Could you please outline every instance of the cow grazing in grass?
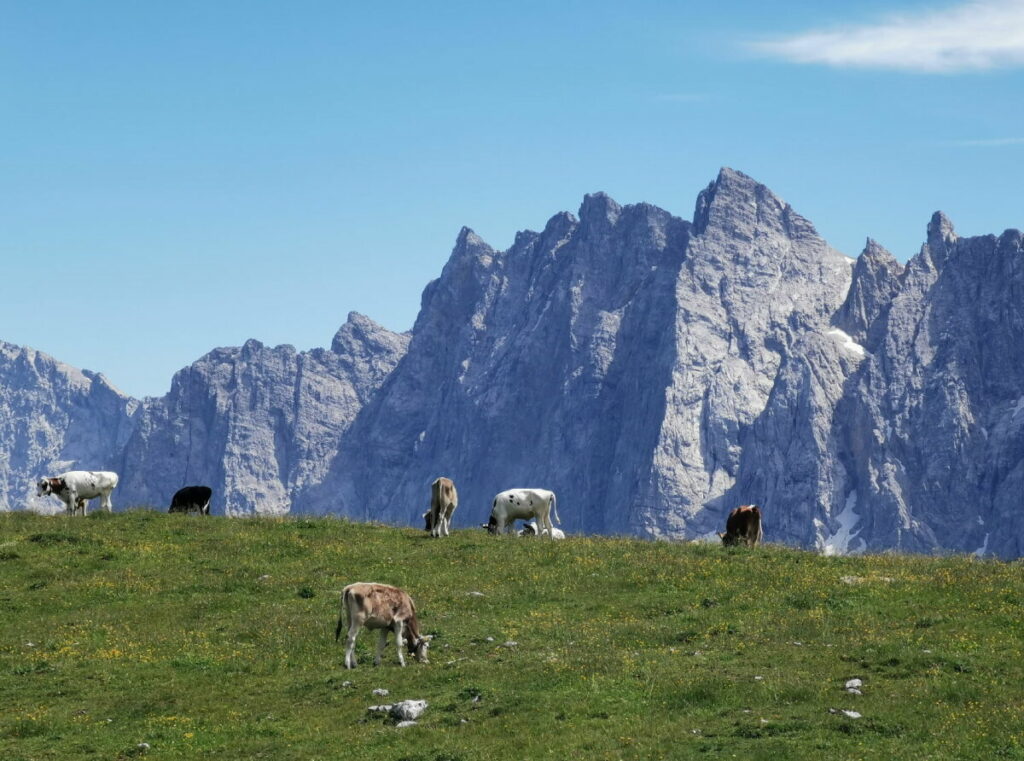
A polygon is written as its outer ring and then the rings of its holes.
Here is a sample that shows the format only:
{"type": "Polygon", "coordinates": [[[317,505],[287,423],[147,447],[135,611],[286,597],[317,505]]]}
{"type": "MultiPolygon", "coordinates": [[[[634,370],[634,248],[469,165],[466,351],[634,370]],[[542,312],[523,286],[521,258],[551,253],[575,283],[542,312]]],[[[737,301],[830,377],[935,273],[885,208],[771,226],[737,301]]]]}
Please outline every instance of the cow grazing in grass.
{"type": "Polygon", "coordinates": [[[187,514],[194,511],[202,515],[209,515],[209,506],[212,495],[212,490],[209,486],[187,486],[180,489],[174,494],[168,512],[173,513],[183,512],[187,514]]]}
{"type": "Polygon", "coordinates": [[[515,520],[525,520],[536,519],[539,527],[547,530],[549,538],[553,536],[552,531],[551,513],[554,513],[555,520],[561,523],[557,511],[555,494],[549,490],[539,489],[512,489],[500,493],[493,499],[491,515],[486,528],[492,534],[502,534],[514,529],[515,520]]]}
{"type": "MultiPolygon", "coordinates": [[[[538,535],[538,527],[535,521],[530,521],[525,523],[523,528],[520,532],[520,536],[534,536],[538,535]]],[[[565,539],[565,532],[555,526],[550,533],[551,538],[557,540],[565,539]]],[[[542,536],[548,535],[548,529],[541,529],[539,533],[542,536]]]]}
{"type": "Polygon", "coordinates": [[[430,532],[432,537],[449,536],[449,532],[452,516],[458,505],[458,495],[453,481],[449,478],[439,477],[431,484],[431,502],[430,509],[424,514],[426,531],[430,532]]]}
{"type": "Polygon", "coordinates": [[[105,508],[108,512],[112,512],[111,493],[118,483],[118,476],[115,472],[97,471],[69,471],[59,476],[44,478],[37,483],[37,496],[55,495],[65,503],[67,514],[72,515],[80,513],[84,516],[87,511],[87,500],[101,497],[101,508],[105,508]]]}
{"type": "Polygon", "coordinates": [[[400,664],[404,667],[403,642],[407,645],[410,653],[420,662],[427,663],[428,639],[421,636],[414,603],[409,595],[397,587],[374,583],[354,583],[345,587],[342,593],[340,614],[336,629],[336,642],[346,622],[349,628],[347,638],[345,658],[345,667],[350,669],[356,666],[354,652],[356,637],[362,627],[379,630],[377,651],[374,662],[379,667],[389,631],[395,632],[396,647],[400,664]]]}
{"type": "Polygon", "coordinates": [[[761,541],[763,534],[761,514],[758,505],[743,505],[732,510],[727,518],[726,532],[719,535],[724,545],[729,546],[743,544],[749,547],[755,547],[761,541]]]}

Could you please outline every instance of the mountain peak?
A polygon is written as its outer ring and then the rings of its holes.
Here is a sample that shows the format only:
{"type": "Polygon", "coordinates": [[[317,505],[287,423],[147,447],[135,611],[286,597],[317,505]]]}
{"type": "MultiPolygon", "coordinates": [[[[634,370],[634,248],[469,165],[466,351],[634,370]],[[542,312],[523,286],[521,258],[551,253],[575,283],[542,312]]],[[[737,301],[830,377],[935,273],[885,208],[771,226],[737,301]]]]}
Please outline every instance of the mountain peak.
{"type": "Polygon", "coordinates": [[[927,227],[927,247],[931,260],[936,267],[940,267],[944,264],[953,245],[958,239],[951,221],[942,211],[936,211],[932,216],[927,227]]]}
{"type": "Polygon", "coordinates": [[[745,174],[727,167],[723,167],[715,180],[708,185],[698,196],[693,217],[694,232],[699,235],[705,232],[717,218],[722,218],[740,212],[749,214],[749,210],[766,204],[775,207],[779,214],[788,207],[767,187],[745,174]]]}
{"type": "Polygon", "coordinates": [[[586,194],[580,207],[579,216],[581,222],[586,225],[599,224],[614,224],[618,219],[623,208],[604,192],[598,192],[590,194],[586,194]]]}

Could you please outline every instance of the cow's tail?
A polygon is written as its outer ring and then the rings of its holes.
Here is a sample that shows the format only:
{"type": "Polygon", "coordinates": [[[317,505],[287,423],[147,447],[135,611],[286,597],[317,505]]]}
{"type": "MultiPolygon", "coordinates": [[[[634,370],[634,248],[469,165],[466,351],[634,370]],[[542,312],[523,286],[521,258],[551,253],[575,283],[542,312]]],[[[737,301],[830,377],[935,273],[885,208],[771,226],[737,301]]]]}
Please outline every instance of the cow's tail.
{"type": "Polygon", "coordinates": [[[554,515],[555,521],[559,523],[561,522],[557,512],[556,499],[556,495],[552,492],[550,501],[552,512],[554,515]]]}
{"type": "Polygon", "coordinates": [[[336,628],[335,637],[336,641],[338,641],[343,628],[344,622],[348,617],[349,607],[349,602],[350,590],[346,588],[342,594],[341,606],[340,608],[339,617],[336,628]]]}
{"type": "Polygon", "coordinates": [[[754,542],[755,546],[763,541],[763,518],[759,508],[757,505],[753,505],[751,509],[756,516],[757,524],[757,530],[754,542]]]}

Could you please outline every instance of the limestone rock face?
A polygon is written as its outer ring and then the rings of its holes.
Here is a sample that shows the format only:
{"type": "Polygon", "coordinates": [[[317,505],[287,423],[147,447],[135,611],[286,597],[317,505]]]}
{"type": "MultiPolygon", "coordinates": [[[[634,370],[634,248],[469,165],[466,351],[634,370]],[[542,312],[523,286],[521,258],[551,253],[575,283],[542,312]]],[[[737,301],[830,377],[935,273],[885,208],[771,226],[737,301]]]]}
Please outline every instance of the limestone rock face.
{"type": "MultiPolygon", "coordinates": [[[[139,404],[115,388],[103,375],[69,366],[33,349],[0,342],[0,510],[31,509],[48,512],[63,510],[63,504],[54,497],[35,498],[35,483],[41,478],[74,469],[115,470],[120,452],[133,429],[133,415],[139,404]]],[[[115,491],[114,502],[119,501],[115,491]]]]}
{"type": "Polygon", "coordinates": [[[927,244],[908,263],[887,312],[880,314],[869,328],[870,352],[850,382],[838,409],[836,432],[844,438],[854,497],[848,497],[862,522],[867,546],[926,551],[940,548],[1017,557],[1024,553],[1024,521],[1019,498],[1024,481],[1024,248],[1020,231],[965,239],[957,237],[948,219],[937,213],[928,228],[927,244]]]}
{"type": "Polygon", "coordinates": [[[135,430],[123,453],[121,496],[133,503],[165,507],[176,489],[189,484],[206,484],[215,490],[210,510],[231,515],[288,513],[297,494],[313,483],[318,483],[336,455],[339,438],[406,349],[409,337],[385,330],[362,315],[353,313],[334,339],[332,350],[298,351],[287,345],[270,348],[252,339],[240,347],[216,349],[174,375],[170,392],[162,398],[147,400],[137,414],[135,430]]]}
{"type": "Polygon", "coordinates": [[[719,522],[739,468],[742,433],[764,409],[783,358],[804,333],[824,330],[848,292],[851,262],[827,246],[810,224],[763,186],[737,172],[726,170],[699,196],[693,225],[650,205],[620,206],[602,193],[585,197],[577,217],[563,213],[552,218],[541,232],[522,232],[508,251],[496,251],[464,228],[440,278],[427,287],[408,354],[345,435],[340,466],[331,469],[326,492],[346,515],[413,523],[425,508],[430,480],[441,474],[455,477],[461,498],[456,524],[485,521],[495,492],[518,486],[540,486],[557,492],[563,526],[572,532],[633,533],[655,537],[683,537],[710,530],[719,522]]]}

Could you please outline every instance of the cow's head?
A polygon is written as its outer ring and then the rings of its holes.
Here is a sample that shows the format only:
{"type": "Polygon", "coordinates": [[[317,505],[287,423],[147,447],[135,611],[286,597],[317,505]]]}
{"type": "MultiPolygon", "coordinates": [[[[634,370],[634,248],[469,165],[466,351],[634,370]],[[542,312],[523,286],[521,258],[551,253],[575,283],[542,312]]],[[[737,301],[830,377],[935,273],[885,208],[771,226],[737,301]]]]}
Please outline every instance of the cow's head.
{"type": "Polygon", "coordinates": [[[426,636],[417,638],[411,637],[405,638],[409,653],[413,655],[420,663],[429,663],[428,654],[431,636],[426,636]]]}
{"type": "Polygon", "coordinates": [[[738,535],[718,532],[724,546],[733,546],[737,544],[739,539],[738,535]]]}
{"type": "Polygon", "coordinates": [[[529,522],[525,522],[523,526],[522,531],[522,536],[533,536],[537,534],[537,529],[535,525],[529,522]]]}
{"type": "Polygon", "coordinates": [[[497,534],[498,530],[497,522],[496,518],[492,515],[489,519],[488,524],[481,524],[481,526],[487,530],[491,534],[497,534]]]}
{"type": "Polygon", "coordinates": [[[65,481],[61,478],[43,478],[37,484],[37,496],[41,496],[55,494],[59,494],[65,487],[65,481]]]}
{"type": "Polygon", "coordinates": [[[425,521],[425,525],[424,530],[429,532],[432,529],[430,517],[431,511],[429,510],[422,514],[425,521]]]}

